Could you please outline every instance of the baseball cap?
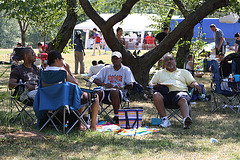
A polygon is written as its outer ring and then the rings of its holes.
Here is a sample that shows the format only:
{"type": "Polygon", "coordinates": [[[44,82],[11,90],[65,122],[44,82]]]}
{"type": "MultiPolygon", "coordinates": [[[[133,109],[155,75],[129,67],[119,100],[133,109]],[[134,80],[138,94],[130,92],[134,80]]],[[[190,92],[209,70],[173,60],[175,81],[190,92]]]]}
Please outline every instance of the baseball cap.
{"type": "Polygon", "coordinates": [[[46,53],[42,53],[41,56],[41,60],[47,60],[48,54],[46,53]]]}
{"type": "Polygon", "coordinates": [[[119,58],[122,58],[122,54],[120,52],[116,51],[114,51],[113,53],[112,51],[112,56],[111,57],[115,56],[119,58]]]}

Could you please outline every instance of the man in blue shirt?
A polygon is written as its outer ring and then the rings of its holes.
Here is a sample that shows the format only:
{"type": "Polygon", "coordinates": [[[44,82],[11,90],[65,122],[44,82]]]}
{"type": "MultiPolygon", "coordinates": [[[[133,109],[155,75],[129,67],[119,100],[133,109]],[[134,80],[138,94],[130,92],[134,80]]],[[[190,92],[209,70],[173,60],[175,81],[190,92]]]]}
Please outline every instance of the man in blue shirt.
{"type": "Polygon", "coordinates": [[[82,45],[81,32],[79,31],[77,31],[75,37],[76,37],[74,43],[75,41],[75,74],[78,74],[78,65],[80,62],[80,74],[84,74],[84,54],[85,56],[84,50],[83,43],[82,45]]]}

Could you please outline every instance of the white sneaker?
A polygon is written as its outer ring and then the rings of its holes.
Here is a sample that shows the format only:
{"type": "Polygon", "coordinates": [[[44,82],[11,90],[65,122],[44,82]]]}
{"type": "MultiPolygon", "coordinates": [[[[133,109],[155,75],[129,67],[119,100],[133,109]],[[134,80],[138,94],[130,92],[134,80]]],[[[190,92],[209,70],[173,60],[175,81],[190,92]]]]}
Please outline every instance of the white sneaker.
{"type": "Polygon", "coordinates": [[[171,126],[171,125],[170,121],[166,118],[167,119],[162,119],[162,121],[160,125],[160,127],[166,128],[167,127],[171,126]]]}
{"type": "Polygon", "coordinates": [[[192,120],[191,117],[185,117],[183,120],[183,129],[189,129],[191,124],[192,124],[192,120]]]}

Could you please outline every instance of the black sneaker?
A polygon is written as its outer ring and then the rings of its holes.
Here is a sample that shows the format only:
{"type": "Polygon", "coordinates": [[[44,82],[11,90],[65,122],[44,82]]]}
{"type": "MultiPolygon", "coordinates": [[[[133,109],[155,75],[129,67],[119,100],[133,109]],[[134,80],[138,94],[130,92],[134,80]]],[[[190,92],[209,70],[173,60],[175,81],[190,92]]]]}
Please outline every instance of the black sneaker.
{"type": "Polygon", "coordinates": [[[118,116],[114,116],[113,121],[114,124],[119,124],[119,120],[118,116]]]}

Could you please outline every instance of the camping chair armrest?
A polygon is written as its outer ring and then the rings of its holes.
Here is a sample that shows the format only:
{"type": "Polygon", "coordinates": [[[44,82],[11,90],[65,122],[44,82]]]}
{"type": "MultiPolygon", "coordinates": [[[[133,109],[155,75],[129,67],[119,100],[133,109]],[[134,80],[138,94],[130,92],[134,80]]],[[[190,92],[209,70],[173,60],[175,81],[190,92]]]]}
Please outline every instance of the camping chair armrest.
{"type": "Polygon", "coordinates": [[[84,88],[81,88],[81,91],[88,93],[92,94],[91,95],[91,98],[96,98],[97,97],[96,92],[95,90],[88,89],[84,88]]]}
{"type": "Polygon", "coordinates": [[[191,88],[190,92],[188,93],[190,96],[191,98],[193,94],[195,88],[191,88]]]}

